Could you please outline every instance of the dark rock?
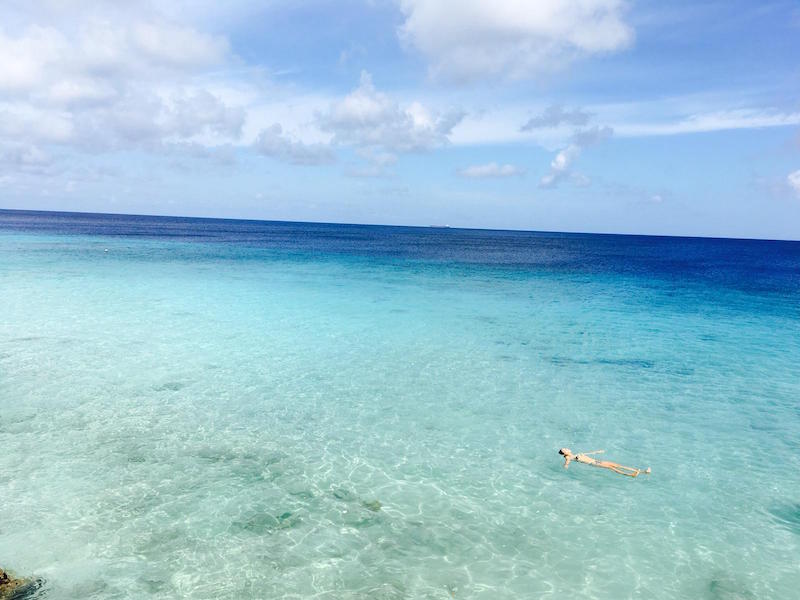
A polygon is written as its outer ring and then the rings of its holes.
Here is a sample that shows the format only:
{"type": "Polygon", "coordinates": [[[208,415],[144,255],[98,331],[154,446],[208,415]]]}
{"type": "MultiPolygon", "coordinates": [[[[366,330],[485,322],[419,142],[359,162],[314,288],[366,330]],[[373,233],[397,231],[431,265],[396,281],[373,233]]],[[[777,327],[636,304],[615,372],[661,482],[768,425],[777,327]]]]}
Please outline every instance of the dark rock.
{"type": "Polygon", "coordinates": [[[356,495],[352,492],[344,488],[339,487],[332,490],[333,496],[338,499],[344,501],[352,501],[356,499],[356,495]]]}
{"type": "Polygon", "coordinates": [[[34,593],[41,587],[41,580],[35,580],[16,578],[7,572],[0,568],[0,600],[22,600],[26,598],[32,598],[34,593]]]}
{"type": "Polygon", "coordinates": [[[733,579],[721,573],[710,580],[708,587],[709,597],[715,600],[755,600],[755,596],[745,587],[733,579]]]}
{"type": "Polygon", "coordinates": [[[787,504],[772,507],[769,512],[777,524],[796,534],[800,535],[800,504],[787,504]]]}
{"type": "Polygon", "coordinates": [[[300,516],[287,511],[275,517],[271,514],[266,512],[256,512],[252,513],[242,520],[234,522],[234,526],[240,529],[259,535],[267,535],[272,534],[284,529],[289,529],[298,526],[301,522],[300,516]]]}

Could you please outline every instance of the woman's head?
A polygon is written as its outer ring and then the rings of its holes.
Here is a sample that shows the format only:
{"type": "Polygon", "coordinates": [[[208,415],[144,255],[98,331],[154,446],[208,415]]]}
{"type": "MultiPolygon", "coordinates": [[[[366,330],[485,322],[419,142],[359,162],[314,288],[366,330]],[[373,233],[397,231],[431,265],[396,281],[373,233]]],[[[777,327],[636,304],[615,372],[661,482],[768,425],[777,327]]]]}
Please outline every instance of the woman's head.
{"type": "Polygon", "coordinates": [[[559,454],[565,456],[573,454],[569,448],[562,448],[559,450],[559,454]]]}

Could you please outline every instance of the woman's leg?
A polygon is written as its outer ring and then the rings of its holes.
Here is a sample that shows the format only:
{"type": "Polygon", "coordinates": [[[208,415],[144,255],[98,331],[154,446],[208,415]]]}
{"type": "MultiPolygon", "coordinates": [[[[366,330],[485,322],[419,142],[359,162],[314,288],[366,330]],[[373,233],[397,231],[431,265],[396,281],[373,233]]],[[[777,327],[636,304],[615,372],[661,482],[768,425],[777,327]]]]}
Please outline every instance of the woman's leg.
{"type": "Polygon", "coordinates": [[[621,467],[613,470],[617,473],[628,476],[633,477],[637,477],[640,472],[638,469],[634,469],[629,467],[621,467]]]}
{"type": "Polygon", "coordinates": [[[641,471],[637,469],[616,464],[617,463],[609,463],[603,466],[619,474],[631,477],[637,477],[641,471]]]}

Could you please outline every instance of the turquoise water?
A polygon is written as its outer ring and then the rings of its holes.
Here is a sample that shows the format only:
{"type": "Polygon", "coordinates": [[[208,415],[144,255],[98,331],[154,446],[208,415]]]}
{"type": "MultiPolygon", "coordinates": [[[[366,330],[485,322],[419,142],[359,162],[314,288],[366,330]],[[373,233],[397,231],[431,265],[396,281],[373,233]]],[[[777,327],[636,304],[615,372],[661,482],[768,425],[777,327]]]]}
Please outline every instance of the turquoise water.
{"type": "Polygon", "coordinates": [[[200,221],[112,220],[0,212],[0,567],[42,579],[47,598],[442,598],[703,598],[714,599],[797,598],[800,571],[800,244],[309,226],[200,221]],[[605,448],[607,459],[654,470],[633,480],[578,464],[565,471],[556,450],[564,445],[578,452],[605,448]]]}

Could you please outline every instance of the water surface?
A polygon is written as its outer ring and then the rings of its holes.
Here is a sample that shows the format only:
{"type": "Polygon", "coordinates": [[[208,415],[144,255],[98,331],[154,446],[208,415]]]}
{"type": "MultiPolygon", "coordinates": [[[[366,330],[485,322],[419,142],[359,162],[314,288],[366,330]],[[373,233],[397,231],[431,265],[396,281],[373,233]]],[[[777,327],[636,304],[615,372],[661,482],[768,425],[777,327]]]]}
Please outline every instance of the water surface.
{"type": "Polygon", "coordinates": [[[794,598],[800,585],[800,251],[798,243],[282,223],[0,211],[0,567],[44,578],[47,598],[574,598],[794,598]],[[603,448],[610,460],[654,469],[652,476],[631,479],[576,464],[564,471],[556,451],[565,444],[578,452],[603,448]]]}

